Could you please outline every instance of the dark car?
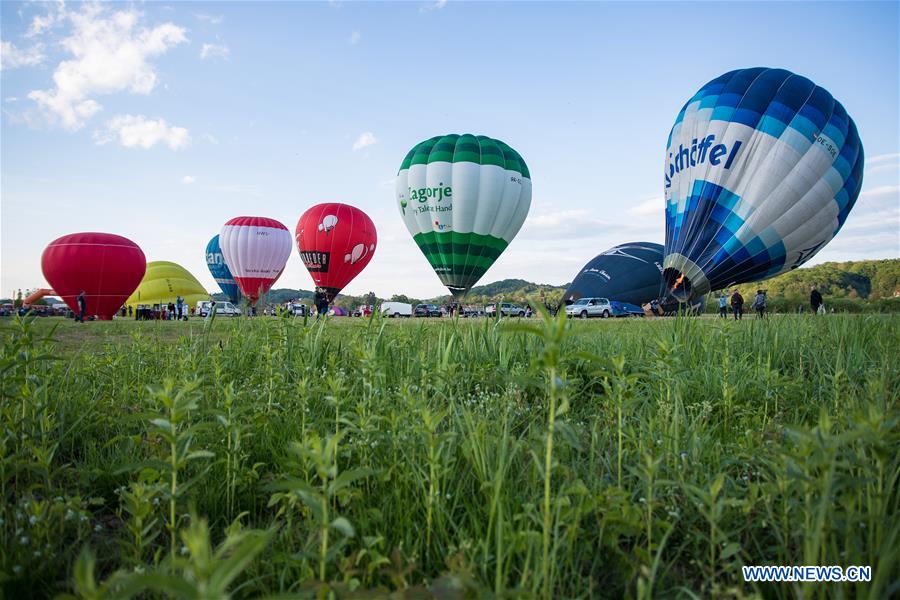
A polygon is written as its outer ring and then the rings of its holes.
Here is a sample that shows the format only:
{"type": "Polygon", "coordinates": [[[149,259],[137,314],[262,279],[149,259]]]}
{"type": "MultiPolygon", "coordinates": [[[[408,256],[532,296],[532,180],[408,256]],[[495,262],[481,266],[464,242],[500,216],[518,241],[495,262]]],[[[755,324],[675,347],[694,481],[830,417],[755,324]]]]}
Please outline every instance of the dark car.
{"type": "Polygon", "coordinates": [[[414,313],[414,317],[441,317],[442,315],[440,308],[438,306],[431,304],[419,304],[415,306],[414,313]]]}

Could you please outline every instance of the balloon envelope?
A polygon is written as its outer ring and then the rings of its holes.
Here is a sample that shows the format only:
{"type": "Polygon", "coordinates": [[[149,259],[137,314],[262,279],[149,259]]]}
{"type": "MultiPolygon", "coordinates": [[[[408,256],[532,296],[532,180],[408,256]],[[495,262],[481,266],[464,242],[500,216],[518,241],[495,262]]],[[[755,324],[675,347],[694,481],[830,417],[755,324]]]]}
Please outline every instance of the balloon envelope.
{"type": "Polygon", "coordinates": [[[432,138],[417,145],[409,152],[401,165],[396,181],[396,198],[404,223],[415,241],[441,280],[455,296],[462,296],[477,282],[510,243],[523,224],[530,207],[532,188],[529,170],[519,154],[503,142],[482,136],[452,134],[432,138]]]}
{"type": "Polygon", "coordinates": [[[220,247],[226,262],[241,290],[251,303],[255,303],[261,295],[268,291],[280,276],[290,255],[292,243],[290,234],[287,228],[277,220],[265,217],[252,217],[244,216],[231,219],[223,227],[220,233],[220,247]]]}
{"type": "Polygon", "coordinates": [[[339,203],[326,203],[311,207],[298,219],[295,234],[298,251],[316,286],[323,289],[329,303],[354,278],[362,271],[372,258],[377,244],[377,236],[374,224],[364,212],[352,206],[339,203]]]}
{"type": "Polygon", "coordinates": [[[209,300],[209,295],[202,285],[193,275],[180,265],[167,261],[153,261],[147,263],[145,275],[136,290],[128,298],[124,304],[135,307],[139,304],[162,304],[175,303],[178,296],[182,297],[186,305],[193,306],[200,300],[209,300]]]}
{"type": "Polygon", "coordinates": [[[231,273],[226,263],[219,244],[219,235],[215,235],[209,242],[206,248],[206,260],[208,268],[214,279],[230,302],[237,304],[240,300],[241,296],[240,288],[231,273]]]}
{"type": "Polygon", "coordinates": [[[864,152],[854,123],[840,103],[810,80],[781,69],[754,68],[731,71],[705,84],[683,107],[668,138],[665,167],[666,230],[664,275],[669,292],[682,301],[734,284],[764,279],[800,266],[826,245],[840,229],[857,198],[862,184],[864,152]]]}
{"type": "Polygon", "coordinates": [[[141,281],[146,269],[145,255],[136,244],[127,238],[113,234],[93,232],[85,232],[66,235],[51,242],[43,252],[41,260],[43,274],[55,291],[74,312],[78,312],[77,296],[84,290],[86,301],[86,313],[107,320],[112,318],[141,281]]]}
{"type": "Polygon", "coordinates": [[[563,295],[564,302],[575,301],[582,297],[598,297],[640,306],[658,297],[662,275],[663,245],[647,242],[631,242],[616,246],[596,256],[581,269],[563,295]]]}

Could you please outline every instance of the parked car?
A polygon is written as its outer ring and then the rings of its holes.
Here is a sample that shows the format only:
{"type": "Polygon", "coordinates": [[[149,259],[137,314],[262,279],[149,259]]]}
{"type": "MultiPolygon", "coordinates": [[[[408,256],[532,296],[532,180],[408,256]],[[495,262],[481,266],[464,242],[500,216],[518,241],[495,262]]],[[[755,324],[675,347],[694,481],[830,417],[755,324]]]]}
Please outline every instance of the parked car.
{"type": "Polygon", "coordinates": [[[580,298],[575,302],[565,307],[566,317],[577,317],[584,318],[595,317],[608,318],[614,315],[614,310],[608,299],[604,298],[580,298]]]}
{"type": "Polygon", "coordinates": [[[412,315],[415,317],[441,317],[442,315],[441,309],[437,305],[431,304],[417,304],[412,315]]]}
{"type": "Polygon", "coordinates": [[[644,317],[645,313],[642,307],[630,303],[615,301],[611,301],[610,303],[613,309],[613,315],[616,317],[627,317],[631,316],[640,317],[644,317]]]}
{"type": "Polygon", "coordinates": [[[301,317],[306,316],[310,313],[310,309],[306,304],[298,303],[293,303],[289,305],[289,310],[291,315],[297,317],[297,316],[301,317]]]}
{"type": "Polygon", "coordinates": [[[395,318],[406,317],[411,317],[413,313],[412,305],[408,303],[398,302],[383,302],[380,308],[380,312],[384,316],[395,318]]]}
{"type": "MultiPolygon", "coordinates": [[[[217,315],[236,317],[241,315],[242,313],[241,309],[230,302],[226,301],[217,301],[215,309],[217,315]]],[[[197,301],[196,314],[202,317],[206,317],[209,312],[211,301],[197,301]]]]}
{"type": "MultiPolygon", "coordinates": [[[[500,305],[500,310],[501,316],[509,316],[526,317],[526,309],[518,305],[510,303],[502,302],[500,305]]],[[[485,314],[488,316],[496,316],[496,304],[490,304],[485,307],[485,314]]]]}

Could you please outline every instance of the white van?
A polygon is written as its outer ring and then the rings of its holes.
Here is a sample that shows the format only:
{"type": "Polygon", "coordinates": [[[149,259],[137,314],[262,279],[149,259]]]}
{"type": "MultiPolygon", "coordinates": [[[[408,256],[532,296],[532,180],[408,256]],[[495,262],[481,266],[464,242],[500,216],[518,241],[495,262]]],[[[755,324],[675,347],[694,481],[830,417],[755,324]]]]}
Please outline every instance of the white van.
{"type": "Polygon", "coordinates": [[[407,303],[397,302],[383,302],[380,308],[381,315],[394,318],[407,317],[407,318],[412,316],[412,305],[407,303]]]}
{"type": "MultiPolygon", "coordinates": [[[[226,301],[216,301],[216,315],[229,316],[236,317],[242,314],[241,309],[237,307],[230,302],[226,301]]],[[[210,301],[198,301],[196,307],[195,313],[197,316],[206,317],[209,311],[211,303],[210,301]]]]}

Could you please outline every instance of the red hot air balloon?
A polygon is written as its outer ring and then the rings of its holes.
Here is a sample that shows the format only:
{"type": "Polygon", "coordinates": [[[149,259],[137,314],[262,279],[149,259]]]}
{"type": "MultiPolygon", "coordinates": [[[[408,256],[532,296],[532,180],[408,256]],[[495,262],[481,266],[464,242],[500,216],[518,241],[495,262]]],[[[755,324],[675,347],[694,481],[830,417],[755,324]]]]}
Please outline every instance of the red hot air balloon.
{"type": "Polygon", "coordinates": [[[296,226],[295,237],[300,255],[316,286],[322,289],[329,303],[355,277],[363,270],[373,256],[377,243],[377,236],[374,224],[368,216],[358,208],[343,203],[325,203],[311,207],[300,218],[296,226]]]}
{"type": "Polygon", "coordinates": [[[114,234],[91,232],[66,235],[51,242],[42,254],[41,263],[44,276],[56,292],[74,312],[78,312],[77,297],[81,291],[85,291],[86,315],[94,315],[103,320],[110,320],[140,283],[145,273],[146,259],[140,247],[127,238],[114,234]]]}
{"type": "Polygon", "coordinates": [[[219,244],[225,261],[242,292],[254,305],[261,295],[268,291],[280,276],[291,253],[291,236],[286,226],[274,219],[263,217],[253,217],[243,216],[231,219],[222,228],[219,238],[219,244]]]}

